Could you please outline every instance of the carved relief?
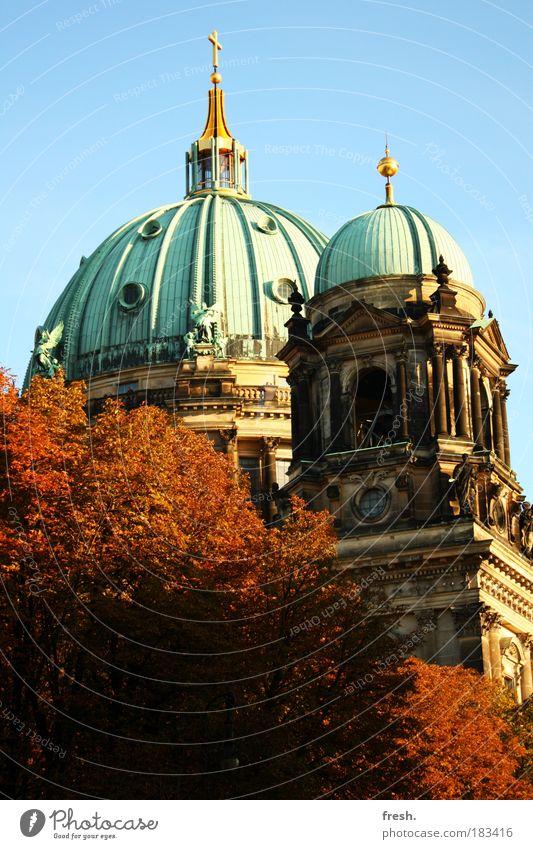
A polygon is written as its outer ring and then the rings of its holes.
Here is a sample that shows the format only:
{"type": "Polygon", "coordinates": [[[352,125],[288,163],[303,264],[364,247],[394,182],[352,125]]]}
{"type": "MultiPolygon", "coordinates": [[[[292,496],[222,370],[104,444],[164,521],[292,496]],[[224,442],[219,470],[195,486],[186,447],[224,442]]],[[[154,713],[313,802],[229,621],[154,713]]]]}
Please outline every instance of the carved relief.
{"type": "Polygon", "coordinates": [[[522,502],[522,510],[519,517],[520,543],[521,549],[525,556],[529,558],[533,557],[533,510],[531,504],[528,502],[522,502]]]}
{"type": "Polygon", "coordinates": [[[469,516],[477,512],[477,467],[471,463],[467,454],[463,454],[461,463],[455,467],[450,483],[452,487],[451,495],[458,503],[461,516],[469,516]]]}
{"type": "Polygon", "coordinates": [[[493,488],[493,492],[490,499],[489,512],[489,524],[497,530],[501,534],[505,534],[507,527],[507,516],[506,497],[508,493],[502,485],[493,488]]]}

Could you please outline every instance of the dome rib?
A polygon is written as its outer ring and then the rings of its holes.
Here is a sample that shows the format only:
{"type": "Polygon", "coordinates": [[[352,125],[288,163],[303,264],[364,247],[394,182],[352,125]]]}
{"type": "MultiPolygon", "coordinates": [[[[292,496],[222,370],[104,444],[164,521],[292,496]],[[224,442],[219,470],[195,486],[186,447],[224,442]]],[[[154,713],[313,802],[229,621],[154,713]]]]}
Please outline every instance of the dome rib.
{"type": "Polygon", "coordinates": [[[252,292],[252,306],[253,318],[252,337],[259,337],[261,334],[261,328],[263,324],[261,313],[261,302],[256,258],[253,247],[252,237],[249,224],[244,213],[243,204],[238,202],[233,202],[233,206],[240,221],[245,242],[248,261],[248,267],[252,292]]]}
{"type": "MultiPolygon", "coordinates": [[[[413,260],[415,273],[419,274],[422,273],[422,250],[419,233],[414,218],[415,218],[414,214],[415,210],[405,207],[402,211],[409,228],[413,250],[413,260]]],[[[421,220],[421,215],[418,219],[421,220]]],[[[426,233],[428,232],[426,228],[426,233]]],[[[424,225],[423,220],[422,223],[424,225]]]]}
{"type": "MultiPolygon", "coordinates": [[[[298,278],[296,282],[299,289],[305,288],[305,277],[298,253],[293,243],[290,238],[281,216],[278,214],[273,216],[279,228],[285,237],[286,242],[288,246],[297,270],[298,278]]],[[[267,214],[272,215],[273,210],[268,208],[265,204],[260,203],[256,203],[256,206],[264,210],[267,214]]],[[[304,290],[303,295],[306,300],[307,296],[304,290]]]]}
{"type": "MultiPolygon", "coordinates": [[[[426,233],[431,253],[431,267],[433,268],[437,265],[438,257],[437,248],[433,232],[426,219],[417,209],[410,207],[405,207],[411,215],[420,221],[426,233]]],[[[420,268],[422,271],[422,261],[420,256],[420,268]]],[[[420,250],[420,240],[418,240],[419,248],[420,250]]]]}
{"type": "Polygon", "coordinates": [[[196,244],[194,268],[194,286],[192,300],[200,305],[204,299],[204,277],[205,269],[206,237],[205,232],[210,208],[212,201],[212,196],[206,195],[201,208],[200,219],[198,223],[198,235],[196,240],[196,244]]]}
{"type": "Polygon", "coordinates": [[[163,241],[160,248],[154,276],[152,291],[150,313],[150,328],[151,338],[155,337],[159,337],[159,325],[160,303],[164,273],[167,261],[169,251],[175,232],[188,208],[183,205],[177,209],[170,222],[163,237],[163,241]]]}

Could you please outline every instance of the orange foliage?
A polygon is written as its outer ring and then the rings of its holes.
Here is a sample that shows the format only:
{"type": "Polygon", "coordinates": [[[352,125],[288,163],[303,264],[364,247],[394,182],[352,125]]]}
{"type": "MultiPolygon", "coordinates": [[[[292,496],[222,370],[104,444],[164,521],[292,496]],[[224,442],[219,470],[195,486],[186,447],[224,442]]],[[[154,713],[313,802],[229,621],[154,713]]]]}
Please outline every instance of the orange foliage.
{"type": "Polygon", "coordinates": [[[378,617],[347,576],[334,569],[335,539],[329,514],[306,511],[303,501],[292,499],[292,512],[279,526],[266,528],[250,501],[245,479],[235,478],[227,461],[209,442],[160,409],[144,406],[129,413],[112,400],[89,427],[82,385],[34,378],[29,392],[19,399],[8,376],[0,372],[0,395],[3,404],[5,465],[1,479],[0,564],[2,616],[0,698],[14,716],[6,730],[5,794],[22,798],[70,798],[85,794],[123,798],[191,798],[240,796],[302,798],[321,796],[372,798],[378,796],[448,798],[518,795],[527,791],[514,780],[521,748],[494,706],[494,689],[471,672],[430,667],[416,661],[382,665],[394,648],[385,614],[378,617]],[[64,760],[18,730],[16,720],[61,748],[64,760]],[[239,767],[219,769],[229,747],[238,753],[239,767]]]}
{"type": "Polygon", "coordinates": [[[404,763],[405,769],[389,787],[391,798],[468,799],[531,798],[531,785],[515,777],[525,750],[502,716],[501,695],[497,687],[473,671],[458,667],[443,667],[427,664],[410,657],[401,668],[405,683],[400,696],[394,699],[391,715],[394,721],[394,752],[404,763]]]}

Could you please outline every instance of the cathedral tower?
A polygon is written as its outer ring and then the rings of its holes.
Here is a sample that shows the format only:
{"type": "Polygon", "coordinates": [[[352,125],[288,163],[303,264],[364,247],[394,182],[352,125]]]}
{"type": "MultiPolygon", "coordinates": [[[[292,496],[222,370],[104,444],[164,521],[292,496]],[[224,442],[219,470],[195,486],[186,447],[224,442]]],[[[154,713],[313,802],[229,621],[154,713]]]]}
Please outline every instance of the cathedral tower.
{"type": "Polygon", "coordinates": [[[317,270],[314,294],[302,315],[303,299],[296,292],[291,298],[293,315],[288,323],[289,341],[278,355],[288,364],[292,398],[293,459],[286,491],[299,495],[317,509],[328,508],[335,518],[341,567],[380,583],[398,611],[400,632],[412,635],[416,654],[431,662],[468,665],[506,683],[522,700],[532,692],[531,654],[533,623],[532,573],[533,517],[511,465],[506,408],[508,378],[514,370],[496,319],[485,311],[484,299],[474,286],[468,261],[457,243],[442,226],[416,209],[395,203],[391,181],[399,166],[387,150],[377,169],[387,179],[385,203],[343,224],[323,252],[317,270]]]}

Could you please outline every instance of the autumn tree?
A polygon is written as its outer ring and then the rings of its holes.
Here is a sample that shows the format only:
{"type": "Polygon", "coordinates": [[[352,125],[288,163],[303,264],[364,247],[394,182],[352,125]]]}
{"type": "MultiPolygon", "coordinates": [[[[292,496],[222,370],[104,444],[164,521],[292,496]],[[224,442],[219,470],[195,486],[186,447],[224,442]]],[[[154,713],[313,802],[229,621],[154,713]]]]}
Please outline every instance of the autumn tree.
{"type": "Polygon", "coordinates": [[[387,783],[378,794],[381,798],[426,799],[511,799],[531,797],[531,775],[522,760],[526,752],[519,737],[506,719],[508,708],[502,688],[472,670],[427,664],[415,658],[407,658],[397,670],[400,685],[387,696],[387,711],[392,723],[381,736],[383,742],[387,741],[383,758],[377,764],[387,778],[387,783]]]}
{"type": "MultiPolygon", "coordinates": [[[[3,587],[3,703],[15,718],[8,721],[7,783],[14,795],[98,795],[104,786],[110,795],[237,795],[293,780],[309,771],[309,743],[323,736],[345,682],[378,654],[378,628],[355,589],[333,572],[334,538],[329,515],[308,513],[297,500],[282,527],[266,528],[250,501],[246,479],[235,480],[227,462],[208,442],[156,407],[142,407],[129,413],[111,401],[89,428],[82,385],[34,378],[29,392],[19,399],[5,374],[3,380],[5,452],[4,495],[0,540],[3,587]],[[242,767],[229,776],[217,776],[227,726],[228,691],[236,704],[230,720],[242,767]],[[47,739],[63,756],[41,744],[47,739]]],[[[302,780],[287,791],[306,795],[302,780]]]]}
{"type": "MultiPolygon", "coordinates": [[[[283,798],[407,796],[421,791],[436,794],[477,787],[478,763],[470,776],[466,765],[452,788],[436,777],[428,718],[439,714],[443,703],[437,689],[422,683],[430,676],[453,674],[433,668],[404,666],[392,632],[394,620],[380,594],[363,592],[350,575],[335,569],[335,539],[329,514],[311,512],[296,498],[284,520],[267,528],[250,501],[246,476],[236,478],[225,457],[215,452],[208,440],[158,408],[145,406],[129,412],[111,400],[93,423],[87,421],[83,386],[34,377],[30,390],[20,398],[6,373],[1,375],[4,437],[3,497],[0,519],[1,614],[2,618],[0,695],[5,735],[2,792],[20,798],[69,798],[99,796],[122,798],[283,798]]],[[[461,752],[479,740],[472,718],[479,709],[484,730],[498,740],[510,727],[494,713],[490,700],[476,695],[457,704],[455,718],[469,716],[461,752]]],[[[510,753],[498,789],[513,794],[518,751],[509,729],[510,753]]],[[[441,727],[439,741],[452,758],[457,730],[451,721],[441,727]]]]}

